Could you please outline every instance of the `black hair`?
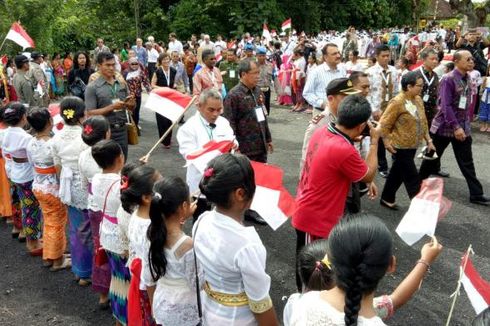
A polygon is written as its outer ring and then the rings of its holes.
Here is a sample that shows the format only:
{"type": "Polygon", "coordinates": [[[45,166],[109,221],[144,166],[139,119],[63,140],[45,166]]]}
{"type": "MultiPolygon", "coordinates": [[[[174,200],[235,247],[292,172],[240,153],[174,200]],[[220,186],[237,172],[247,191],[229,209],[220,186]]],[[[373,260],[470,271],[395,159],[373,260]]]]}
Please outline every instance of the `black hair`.
{"type": "Polygon", "coordinates": [[[119,144],[116,141],[108,139],[110,140],[102,140],[92,146],[91,152],[94,159],[101,169],[106,169],[112,167],[115,163],[118,157],[120,157],[122,153],[122,150],[119,144]]]}
{"type": "Polygon", "coordinates": [[[97,59],[97,64],[103,64],[105,61],[114,60],[115,58],[113,53],[102,51],[104,52],[99,52],[96,59],[97,59]]]}
{"type": "Polygon", "coordinates": [[[438,62],[440,63],[444,58],[444,51],[439,51],[437,52],[438,62]]]}
{"type": "Polygon", "coordinates": [[[402,57],[398,60],[400,60],[402,64],[406,67],[408,67],[409,63],[410,63],[408,59],[406,57],[402,57]]]}
{"type": "Polygon", "coordinates": [[[73,61],[73,69],[79,69],[78,59],[80,55],[84,55],[86,59],[85,69],[86,68],[90,68],[90,58],[88,54],[84,51],[78,51],[77,53],[76,51],[73,61]]]}
{"type": "Polygon", "coordinates": [[[430,55],[436,55],[437,57],[438,53],[433,49],[424,49],[420,54],[420,58],[423,60],[427,59],[430,55]]]}
{"type": "Polygon", "coordinates": [[[368,101],[364,96],[357,94],[347,96],[340,104],[338,109],[337,118],[337,123],[342,126],[348,129],[352,129],[357,126],[368,121],[368,120],[372,113],[370,105],[368,101]]]}
{"type": "Polygon", "coordinates": [[[142,204],[142,195],[150,195],[153,193],[154,177],[156,171],[154,168],[147,165],[143,165],[135,168],[129,172],[126,178],[122,177],[123,186],[126,181],[127,185],[127,188],[121,188],[121,204],[124,210],[129,213],[132,213],[135,206],[142,204]]]}
{"type": "Polygon", "coordinates": [[[353,71],[349,77],[349,78],[354,85],[358,83],[360,78],[363,77],[368,77],[368,74],[365,73],[361,71],[353,71]]]}
{"type": "Polygon", "coordinates": [[[43,131],[46,127],[51,118],[49,110],[46,108],[32,107],[34,108],[31,108],[27,116],[27,120],[32,128],[37,132],[39,132],[43,131]]]}
{"type": "Polygon", "coordinates": [[[376,57],[372,56],[367,59],[370,60],[374,63],[372,64],[376,64],[377,60],[376,57]]]}
{"type": "Polygon", "coordinates": [[[242,76],[243,73],[247,73],[252,70],[252,64],[257,65],[257,64],[254,59],[249,58],[245,58],[247,59],[244,59],[239,62],[238,69],[239,77],[243,77],[242,76]]]}
{"type": "Polygon", "coordinates": [[[230,198],[230,194],[238,188],[244,189],[249,199],[252,199],[256,189],[254,172],[249,160],[246,156],[239,154],[224,154],[215,158],[209,162],[206,171],[209,171],[210,176],[204,176],[201,180],[199,187],[201,191],[206,197],[208,201],[224,208],[231,208],[230,198]]]}
{"type": "Polygon", "coordinates": [[[87,145],[92,146],[101,140],[105,139],[107,133],[110,129],[110,125],[108,121],[104,116],[96,115],[97,116],[92,116],[83,122],[82,127],[83,128],[82,133],[82,139],[87,145]]]}
{"type": "Polygon", "coordinates": [[[150,215],[151,223],[147,232],[147,236],[151,243],[148,258],[151,275],[155,282],[166,274],[167,260],[165,256],[164,249],[168,237],[166,223],[166,218],[176,213],[180,206],[184,203],[189,201],[189,189],[186,183],[180,177],[165,177],[154,184],[154,193],[150,207],[150,215]]]}
{"type": "Polygon", "coordinates": [[[388,46],[389,45],[383,44],[379,44],[381,45],[376,46],[375,51],[375,55],[378,56],[383,52],[388,51],[389,53],[390,49],[388,46]]]}
{"type": "Polygon", "coordinates": [[[280,42],[274,42],[274,48],[278,50],[280,50],[282,45],[281,44],[280,42]]]}
{"type": "Polygon", "coordinates": [[[411,71],[402,76],[401,83],[401,87],[403,91],[407,91],[408,90],[408,86],[415,86],[418,79],[422,79],[422,78],[417,72],[411,71]]]}
{"type": "Polygon", "coordinates": [[[25,105],[19,102],[11,102],[6,106],[0,110],[0,121],[2,121],[9,126],[15,126],[19,124],[26,113],[27,111],[25,105]]]}
{"type": "Polygon", "coordinates": [[[137,160],[135,161],[126,163],[123,167],[121,171],[121,177],[125,177],[127,178],[130,172],[138,167],[145,165],[145,163],[141,161],[137,160]]]}
{"type": "Polygon", "coordinates": [[[453,70],[454,70],[455,67],[454,62],[449,62],[447,63],[446,64],[446,68],[447,68],[449,72],[453,70]]]}
{"type": "Polygon", "coordinates": [[[329,47],[333,47],[338,48],[338,46],[336,44],[332,43],[327,43],[322,49],[322,51],[321,49],[323,55],[327,55],[328,53],[328,49],[329,47]]]}
{"type": "Polygon", "coordinates": [[[333,273],[330,266],[329,266],[323,261],[327,254],[328,248],[328,241],[323,239],[309,243],[299,252],[297,260],[297,270],[303,286],[304,292],[309,291],[316,291],[329,290],[334,286],[333,279],[333,273]]]}
{"type": "Polygon", "coordinates": [[[359,214],[343,218],[333,229],[329,236],[329,246],[328,257],[332,263],[335,279],[335,284],[345,293],[344,320],[346,326],[357,325],[358,314],[361,306],[362,297],[373,292],[387,271],[392,259],[393,241],[390,231],[380,219],[366,214],[359,214]]]}
{"type": "Polygon", "coordinates": [[[478,314],[472,322],[472,326],[490,326],[490,307],[484,310],[479,314],[478,314]]]}
{"type": "Polygon", "coordinates": [[[208,49],[206,49],[202,51],[202,59],[203,61],[208,59],[208,57],[215,57],[214,50],[208,49]]]}
{"type": "Polygon", "coordinates": [[[466,52],[470,52],[468,50],[462,49],[461,50],[457,50],[453,55],[453,62],[455,62],[461,59],[462,57],[462,53],[466,51],[466,52]]]}
{"type": "Polygon", "coordinates": [[[85,113],[85,105],[83,100],[78,97],[72,96],[67,96],[61,101],[60,106],[60,114],[67,125],[78,125],[80,118],[84,117],[85,113]]]}
{"type": "Polygon", "coordinates": [[[355,50],[351,51],[353,56],[356,57],[360,56],[359,55],[359,51],[358,50],[355,50]]]}

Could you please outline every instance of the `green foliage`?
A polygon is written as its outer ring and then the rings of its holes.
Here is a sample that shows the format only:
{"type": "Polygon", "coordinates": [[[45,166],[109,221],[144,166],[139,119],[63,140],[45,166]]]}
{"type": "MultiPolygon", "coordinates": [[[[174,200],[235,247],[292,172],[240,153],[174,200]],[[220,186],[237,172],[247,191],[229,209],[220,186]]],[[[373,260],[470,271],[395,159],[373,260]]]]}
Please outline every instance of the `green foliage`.
{"type": "MultiPolygon", "coordinates": [[[[291,17],[295,30],[313,33],[327,29],[341,30],[351,25],[361,28],[379,28],[412,24],[412,9],[420,13],[429,0],[303,0],[242,0],[238,1],[222,0],[125,0],[110,1],[90,0],[0,0],[0,35],[5,35],[13,21],[19,20],[36,43],[37,49],[48,53],[94,49],[96,37],[102,37],[109,47],[120,47],[125,40],[133,43],[138,33],[142,38],[152,34],[157,40],[167,41],[168,32],[176,32],[180,39],[188,39],[191,34],[207,33],[213,36],[221,34],[227,37],[241,34],[246,31],[260,35],[263,23],[267,23],[270,29],[280,30],[281,21],[291,17]],[[139,19],[137,24],[134,13],[138,13],[139,19]]],[[[3,51],[14,53],[19,51],[19,47],[8,40],[3,51]]]]}

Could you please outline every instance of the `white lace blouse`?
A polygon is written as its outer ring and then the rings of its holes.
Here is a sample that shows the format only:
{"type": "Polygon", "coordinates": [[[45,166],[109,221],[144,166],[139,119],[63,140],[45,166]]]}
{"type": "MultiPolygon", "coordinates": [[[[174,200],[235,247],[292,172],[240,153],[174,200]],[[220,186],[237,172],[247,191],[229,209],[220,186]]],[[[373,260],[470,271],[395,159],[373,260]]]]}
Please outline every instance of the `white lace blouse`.
{"type": "Polygon", "coordinates": [[[5,169],[7,175],[12,182],[19,183],[25,183],[33,180],[34,176],[32,164],[28,162],[23,162],[21,163],[13,161],[10,157],[17,158],[27,158],[26,149],[28,144],[33,137],[22,128],[18,127],[8,127],[3,133],[2,146],[2,154],[5,160],[5,169]]]}
{"type": "Polygon", "coordinates": [[[88,193],[86,188],[83,188],[80,173],[78,166],[78,162],[81,152],[89,147],[81,139],[82,129],[79,125],[75,126],[65,125],[63,129],[52,138],[52,148],[53,158],[55,165],[60,165],[64,169],[69,169],[72,171],[73,175],[70,186],[71,198],[69,205],[79,209],[87,209],[87,203],[88,193]]]}
{"type": "MultiPolygon", "coordinates": [[[[184,253],[179,253],[179,248],[185,240],[190,238],[184,234],[175,244],[171,249],[164,248],[167,263],[166,274],[158,280],[153,300],[152,310],[157,324],[164,325],[194,326],[198,324],[199,320],[198,316],[195,275],[196,275],[193,250],[191,249],[184,253]]],[[[203,274],[202,269],[198,267],[199,278],[203,280],[203,274]]]]}
{"type": "MultiPolygon", "coordinates": [[[[51,151],[51,140],[38,139],[33,137],[27,147],[27,157],[34,167],[43,168],[49,168],[54,166],[54,163],[51,151]]],[[[34,178],[32,188],[45,194],[50,194],[57,197],[59,190],[59,179],[56,173],[50,174],[40,174],[34,171],[34,178]]]]}
{"type": "MultiPolygon", "coordinates": [[[[291,315],[291,319],[288,324],[292,326],[345,326],[344,317],[344,312],[339,311],[333,307],[319,296],[321,292],[317,291],[311,291],[304,294],[294,302],[293,309],[291,315]]],[[[358,320],[358,326],[387,326],[379,317],[365,318],[359,315],[358,320]]]]}
{"type": "Polygon", "coordinates": [[[134,258],[140,258],[142,263],[142,268],[140,286],[140,290],[145,290],[147,286],[153,284],[149,270],[148,259],[149,250],[150,246],[150,242],[147,237],[147,232],[148,228],[151,223],[150,219],[143,218],[137,215],[137,211],[135,210],[130,219],[128,227],[129,251],[129,257],[127,265],[129,268],[134,258]]]}
{"type": "MultiPolygon", "coordinates": [[[[88,147],[80,153],[78,164],[79,169],[81,177],[82,185],[83,189],[87,189],[87,191],[91,190],[91,185],[93,176],[98,173],[102,173],[102,170],[94,160],[91,152],[92,148],[88,147]]],[[[88,206],[90,209],[92,197],[89,191],[88,198],[88,206]]]]}

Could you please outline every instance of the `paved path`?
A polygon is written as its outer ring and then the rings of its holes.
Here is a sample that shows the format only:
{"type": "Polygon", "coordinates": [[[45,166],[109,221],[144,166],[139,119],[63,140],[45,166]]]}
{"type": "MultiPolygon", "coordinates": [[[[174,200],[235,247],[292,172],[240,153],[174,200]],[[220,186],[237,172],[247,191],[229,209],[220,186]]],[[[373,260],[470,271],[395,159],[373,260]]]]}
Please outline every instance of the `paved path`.
{"type": "MultiPolygon", "coordinates": [[[[27,255],[20,244],[10,239],[8,227],[2,221],[0,230],[0,325],[112,325],[110,313],[97,310],[97,296],[88,289],[79,287],[72,280],[71,273],[65,272],[51,273],[41,267],[41,261],[27,255]]],[[[451,178],[446,179],[446,196],[453,201],[453,207],[449,214],[438,226],[437,235],[444,249],[416,296],[389,321],[389,325],[444,325],[450,306],[450,295],[455,289],[458,276],[459,258],[471,242],[475,251],[474,264],[483,276],[490,280],[490,228],[489,217],[490,209],[469,204],[467,186],[456,164],[453,153],[450,149],[445,154],[443,165],[451,174],[451,178]]],[[[295,233],[288,222],[275,232],[264,226],[257,228],[268,251],[267,269],[272,278],[271,294],[278,313],[282,316],[284,298],[295,291],[294,261],[295,243],[295,233]]],[[[294,194],[298,178],[298,167],[303,134],[309,118],[306,114],[294,114],[283,108],[273,108],[270,123],[276,151],[270,157],[270,162],[284,167],[286,187],[294,194]]],[[[394,274],[386,276],[379,288],[379,293],[390,293],[409,271],[419,257],[420,244],[408,248],[394,233],[398,269],[394,274]]],[[[158,168],[163,175],[174,175],[185,176],[184,163],[174,142],[170,150],[159,148],[152,157],[151,164],[158,168]]],[[[474,135],[474,157],[478,175],[487,193],[490,194],[489,135],[474,135]]],[[[364,210],[382,218],[393,231],[410,204],[404,190],[400,188],[398,201],[404,210],[397,212],[392,212],[380,207],[378,203],[363,199],[364,210]]],[[[154,114],[143,110],[142,115],[143,134],[139,145],[130,147],[130,160],[142,157],[157,138],[154,114]]],[[[457,303],[452,325],[468,325],[475,314],[463,290],[457,303]]],[[[377,181],[381,189],[385,180],[381,179],[377,181]]]]}

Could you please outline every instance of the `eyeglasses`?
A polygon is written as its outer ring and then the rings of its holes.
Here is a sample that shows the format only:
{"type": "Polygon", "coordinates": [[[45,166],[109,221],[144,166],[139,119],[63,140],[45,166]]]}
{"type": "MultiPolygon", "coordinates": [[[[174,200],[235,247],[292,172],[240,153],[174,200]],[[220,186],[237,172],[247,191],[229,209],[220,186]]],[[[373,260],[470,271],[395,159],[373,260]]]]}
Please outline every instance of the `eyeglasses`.
{"type": "Polygon", "coordinates": [[[135,65],[135,66],[140,64],[138,63],[132,63],[129,65],[135,65]]]}
{"type": "Polygon", "coordinates": [[[425,85],[423,84],[416,84],[414,86],[418,87],[422,87],[425,85]]]}
{"type": "Polygon", "coordinates": [[[467,62],[474,61],[476,60],[472,57],[468,57],[470,58],[467,58],[466,62],[467,60],[467,62]]]}

